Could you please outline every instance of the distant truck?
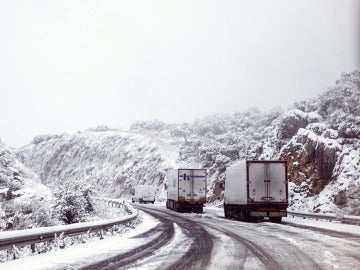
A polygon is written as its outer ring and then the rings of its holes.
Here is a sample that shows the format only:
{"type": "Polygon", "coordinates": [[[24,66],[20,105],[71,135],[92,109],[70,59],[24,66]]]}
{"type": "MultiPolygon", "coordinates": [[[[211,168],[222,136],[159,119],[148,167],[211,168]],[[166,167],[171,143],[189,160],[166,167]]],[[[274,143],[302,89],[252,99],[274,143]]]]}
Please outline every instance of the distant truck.
{"type": "Polygon", "coordinates": [[[227,168],[226,172],[224,202],[224,210],[225,218],[236,218],[246,222],[252,219],[262,219],[267,216],[271,222],[281,223],[282,217],[287,217],[288,197],[287,166],[287,161],[241,161],[227,168]]]}
{"type": "Polygon", "coordinates": [[[198,213],[202,213],[204,204],[206,201],[206,169],[176,169],[168,172],[167,177],[167,196],[166,207],[173,210],[178,211],[193,211],[198,213]]]}
{"type": "Polygon", "coordinates": [[[154,204],[155,201],[156,187],[152,185],[139,185],[135,187],[135,192],[133,197],[132,198],[132,202],[146,203],[150,203],[154,204]]]}

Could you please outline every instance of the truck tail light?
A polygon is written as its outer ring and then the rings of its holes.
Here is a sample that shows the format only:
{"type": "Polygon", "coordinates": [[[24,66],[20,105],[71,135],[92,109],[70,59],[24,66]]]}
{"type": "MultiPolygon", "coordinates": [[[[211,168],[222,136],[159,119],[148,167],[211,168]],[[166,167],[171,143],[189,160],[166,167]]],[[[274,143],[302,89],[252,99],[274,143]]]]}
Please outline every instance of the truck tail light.
{"type": "Polygon", "coordinates": [[[183,196],[178,196],[178,200],[181,201],[185,201],[185,197],[183,196]]]}
{"type": "Polygon", "coordinates": [[[206,197],[200,197],[199,200],[203,202],[206,202],[206,197]]]}

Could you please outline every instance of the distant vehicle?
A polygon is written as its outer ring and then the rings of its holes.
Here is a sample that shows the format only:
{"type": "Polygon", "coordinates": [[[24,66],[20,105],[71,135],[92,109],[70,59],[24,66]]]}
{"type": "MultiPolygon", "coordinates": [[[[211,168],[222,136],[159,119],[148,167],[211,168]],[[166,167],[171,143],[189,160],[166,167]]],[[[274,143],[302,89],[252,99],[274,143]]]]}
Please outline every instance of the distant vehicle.
{"type": "Polygon", "coordinates": [[[135,192],[132,198],[132,202],[147,203],[153,203],[153,205],[155,201],[156,187],[152,185],[139,185],[135,187],[135,192]]]}
{"type": "Polygon", "coordinates": [[[167,197],[166,206],[168,209],[172,209],[176,211],[193,211],[198,213],[202,213],[204,204],[206,201],[206,169],[176,169],[168,172],[167,177],[167,197]]]}
{"type": "Polygon", "coordinates": [[[236,218],[246,222],[252,219],[262,219],[268,216],[270,221],[280,223],[283,217],[287,217],[288,197],[287,166],[287,161],[241,161],[227,168],[226,172],[224,202],[224,210],[225,218],[236,218]]]}

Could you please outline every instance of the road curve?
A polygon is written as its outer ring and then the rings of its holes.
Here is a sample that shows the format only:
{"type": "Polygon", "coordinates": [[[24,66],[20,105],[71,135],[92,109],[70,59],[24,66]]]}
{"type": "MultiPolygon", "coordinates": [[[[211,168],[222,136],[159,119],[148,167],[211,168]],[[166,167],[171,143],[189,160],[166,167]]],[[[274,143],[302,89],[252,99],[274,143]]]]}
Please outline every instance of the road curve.
{"type": "Polygon", "coordinates": [[[160,225],[142,234],[136,236],[136,238],[145,238],[150,236],[157,235],[153,240],[127,252],[82,268],[80,269],[89,270],[102,269],[104,270],[137,268],[147,269],[146,264],[153,259],[154,261],[159,259],[157,254],[160,249],[167,246],[174,238],[174,224],[180,228],[185,235],[185,242],[188,238],[189,245],[186,245],[186,252],[180,252],[169,249],[168,254],[162,255],[164,261],[161,265],[161,269],[205,269],[211,259],[212,243],[212,237],[204,228],[195,221],[184,219],[167,214],[153,209],[138,207],[160,221],[160,225]],[[168,259],[172,255],[172,260],[168,259]],[[175,255],[171,253],[177,253],[175,255]]]}
{"type": "Polygon", "coordinates": [[[244,269],[248,270],[261,269],[275,270],[288,269],[308,269],[312,270],[329,269],[360,269],[360,243],[358,238],[351,235],[324,233],[316,229],[298,227],[287,224],[275,224],[267,222],[249,223],[225,219],[219,214],[210,213],[205,210],[204,214],[184,213],[178,213],[159,206],[134,204],[134,206],[159,220],[160,224],[140,237],[152,236],[154,240],[124,254],[114,257],[109,260],[92,265],[83,269],[209,269],[226,269],[233,270],[244,269]]]}
{"type": "Polygon", "coordinates": [[[244,269],[246,259],[249,257],[248,249],[260,262],[254,264],[270,270],[279,270],[284,269],[271,255],[260,246],[238,235],[219,226],[219,224],[215,225],[210,224],[209,221],[203,222],[190,214],[190,216],[168,210],[156,209],[145,206],[136,206],[140,209],[148,213],[148,214],[161,213],[163,217],[167,216],[173,220],[183,228],[187,228],[189,235],[187,236],[195,238],[195,240],[191,248],[184,258],[168,269],[199,269],[224,268],[224,262],[210,264],[212,257],[209,257],[211,251],[209,247],[215,245],[224,245],[215,240],[217,235],[222,234],[228,237],[227,241],[231,241],[235,242],[236,250],[232,250],[232,257],[220,258],[223,260],[229,260],[225,263],[227,264],[226,269],[244,269]],[[208,257],[202,259],[202,263],[199,263],[199,256],[203,256],[208,254],[208,257]]]}
{"type": "MultiPolygon", "coordinates": [[[[193,225],[200,226],[210,234],[209,238],[212,242],[213,250],[210,259],[206,258],[207,264],[203,263],[198,269],[266,269],[272,270],[279,269],[308,269],[312,270],[329,269],[360,269],[360,245],[359,238],[345,234],[328,232],[325,234],[317,229],[305,228],[291,226],[285,223],[281,224],[275,224],[268,222],[249,223],[225,219],[221,216],[212,214],[207,214],[205,209],[204,214],[184,213],[178,213],[161,207],[145,206],[138,207],[149,214],[156,213],[162,213],[162,216],[171,216],[173,220],[180,224],[189,221],[190,230],[193,225]],[[216,256],[216,251],[220,249],[220,255],[216,256]],[[218,247],[223,245],[223,249],[218,247]],[[222,259],[222,264],[218,261],[222,259]]],[[[184,269],[184,265],[179,262],[179,267],[184,269]]],[[[197,245],[195,240],[193,245],[197,245]]],[[[198,249],[202,247],[198,244],[198,249]]],[[[195,256],[201,255],[200,253],[195,256]]]]}

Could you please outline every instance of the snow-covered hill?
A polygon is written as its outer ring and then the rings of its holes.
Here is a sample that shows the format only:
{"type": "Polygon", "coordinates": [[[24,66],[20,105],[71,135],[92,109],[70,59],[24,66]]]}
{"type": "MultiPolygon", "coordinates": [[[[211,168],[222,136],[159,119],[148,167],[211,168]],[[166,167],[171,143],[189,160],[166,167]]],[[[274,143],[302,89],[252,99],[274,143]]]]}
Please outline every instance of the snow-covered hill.
{"type": "Polygon", "coordinates": [[[103,128],[99,130],[90,130],[71,135],[66,134],[51,136],[39,136],[34,139],[32,144],[23,147],[18,150],[18,157],[25,164],[33,169],[40,177],[43,183],[53,188],[65,181],[71,179],[84,181],[92,186],[99,194],[114,197],[130,195],[132,188],[137,185],[146,183],[159,186],[161,192],[163,188],[164,178],[168,170],[177,166],[178,144],[176,140],[171,140],[163,134],[152,134],[142,135],[103,128]]]}
{"type": "Polygon", "coordinates": [[[147,121],[134,123],[128,132],[121,132],[103,127],[74,134],[66,134],[35,137],[32,143],[17,150],[17,155],[20,160],[38,174],[42,182],[53,189],[69,179],[85,181],[95,187],[99,194],[113,197],[128,196],[135,185],[145,183],[159,185],[159,195],[164,196],[164,180],[167,170],[181,166],[204,167],[208,169],[208,194],[210,201],[221,200],[223,195],[219,185],[225,178],[226,167],[238,159],[288,159],[288,169],[291,175],[290,184],[291,208],[298,210],[359,214],[360,164],[360,72],[343,73],[333,87],[316,99],[306,100],[296,103],[292,108],[285,112],[280,109],[275,109],[269,112],[262,112],[255,108],[227,115],[215,115],[197,120],[193,123],[167,124],[160,121],[147,121]]]}
{"type": "Polygon", "coordinates": [[[52,222],[51,216],[52,214],[52,210],[51,206],[53,201],[53,196],[51,190],[41,183],[36,174],[27,168],[20,162],[16,158],[14,153],[0,141],[0,230],[19,229],[50,225],[52,222]]]}

